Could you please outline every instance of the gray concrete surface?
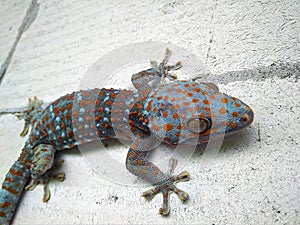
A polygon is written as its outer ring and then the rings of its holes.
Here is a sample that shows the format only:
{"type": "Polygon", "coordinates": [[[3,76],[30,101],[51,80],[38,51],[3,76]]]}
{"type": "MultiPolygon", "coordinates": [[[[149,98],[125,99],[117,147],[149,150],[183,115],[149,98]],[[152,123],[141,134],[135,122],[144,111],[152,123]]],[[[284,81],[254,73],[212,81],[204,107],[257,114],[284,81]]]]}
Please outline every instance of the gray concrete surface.
{"type": "MultiPolygon", "coordinates": [[[[68,178],[62,183],[56,182],[51,183],[52,198],[47,204],[41,202],[42,187],[24,194],[13,224],[234,224],[300,224],[299,166],[300,156],[299,152],[300,130],[299,120],[300,100],[299,70],[300,50],[299,0],[271,1],[179,1],[93,1],[69,1],[19,1],[15,0],[0,2],[0,65],[5,65],[12,49],[16,47],[2,79],[0,90],[0,141],[1,145],[0,176],[2,181],[10,166],[18,156],[25,139],[18,137],[24,125],[11,113],[20,110],[27,105],[27,98],[35,95],[48,102],[77,89],[88,68],[99,58],[112,50],[131,43],[150,41],[168,42],[185,48],[199,56],[212,73],[205,76],[199,75],[199,81],[210,80],[216,82],[222,91],[241,99],[250,105],[255,113],[255,122],[244,131],[225,140],[216,158],[205,165],[201,163],[203,147],[199,147],[185,168],[192,174],[192,180],[177,185],[190,194],[190,201],[182,205],[174,195],[171,200],[171,215],[167,218],[163,218],[156,214],[161,204],[161,196],[156,197],[152,202],[147,202],[140,198],[140,194],[147,188],[143,182],[131,177],[137,185],[133,186],[116,184],[98,175],[81,156],[78,150],[66,151],[58,155],[66,161],[63,169],[68,178]],[[19,29],[27,18],[34,18],[28,29],[19,29]],[[28,15],[28,9],[33,6],[32,15],[28,15]]],[[[108,144],[107,150],[113,152],[119,160],[124,160],[128,148],[120,144],[108,144]]]]}

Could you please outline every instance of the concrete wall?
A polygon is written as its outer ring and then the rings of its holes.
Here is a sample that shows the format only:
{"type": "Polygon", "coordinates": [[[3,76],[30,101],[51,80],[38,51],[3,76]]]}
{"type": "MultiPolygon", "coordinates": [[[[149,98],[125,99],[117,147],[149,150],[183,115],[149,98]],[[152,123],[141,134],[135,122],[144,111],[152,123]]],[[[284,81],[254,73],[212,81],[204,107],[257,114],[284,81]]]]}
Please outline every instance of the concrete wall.
{"type": "MultiPolygon", "coordinates": [[[[129,1],[59,0],[47,1],[9,0],[0,2],[0,63],[1,67],[0,106],[0,141],[1,145],[0,176],[2,181],[10,166],[17,158],[25,139],[18,136],[23,127],[23,121],[18,121],[12,113],[22,110],[27,104],[27,97],[37,96],[46,102],[50,102],[63,95],[78,89],[87,70],[98,59],[113,50],[136,42],[159,41],[181,46],[197,56],[211,72],[208,76],[200,76],[199,80],[204,82],[206,77],[218,84],[221,91],[242,99],[252,107],[255,113],[255,122],[241,134],[233,136],[225,140],[216,158],[205,165],[201,164],[201,148],[194,154],[185,168],[192,174],[192,181],[177,185],[190,194],[190,201],[183,206],[175,196],[171,198],[171,215],[167,218],[160,217],[157,212],[162,200],[161,195],[149,203],[139,197],[145,189],[144,183],[128,174],[138,185],[134,187],[117,184],[99,176],[81,156],[78,150],[65,151],[58,156],[67,160],[63,169],[67,177],[63,183],[55,182],[50,184],[52,198],[47,204],[41,202],[42,192],[41,185],[32,192],[26,192],[21,201],[13,224],[180,224],[299,224],[299,159],[299,117],[300,35],[299,0],[229,1],[182,0],[164,1],[129,1]]],[[[128,148],[120,144],[109,144],[107,149],[119,156],[124,161],[128,148]]]]}

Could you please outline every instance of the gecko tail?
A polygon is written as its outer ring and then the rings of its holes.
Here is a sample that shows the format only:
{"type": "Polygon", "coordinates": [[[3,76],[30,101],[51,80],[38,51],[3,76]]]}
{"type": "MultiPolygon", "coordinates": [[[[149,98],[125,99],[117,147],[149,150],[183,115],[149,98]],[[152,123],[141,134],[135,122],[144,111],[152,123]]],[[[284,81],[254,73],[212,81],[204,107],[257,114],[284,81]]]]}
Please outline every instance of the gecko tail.
{"type": "Polygon", "coordinates": [[[18,204],[19,200],[24,189],[24,187],[29,179],[30,175],[30,171],[22,164],[20,160],[17,160],[11,167],[9,171],[6,176],[5,180],[3,181],[2,186],[0,190],[0,225],[8,225],[10,224],[12,220],[18,204]]]}

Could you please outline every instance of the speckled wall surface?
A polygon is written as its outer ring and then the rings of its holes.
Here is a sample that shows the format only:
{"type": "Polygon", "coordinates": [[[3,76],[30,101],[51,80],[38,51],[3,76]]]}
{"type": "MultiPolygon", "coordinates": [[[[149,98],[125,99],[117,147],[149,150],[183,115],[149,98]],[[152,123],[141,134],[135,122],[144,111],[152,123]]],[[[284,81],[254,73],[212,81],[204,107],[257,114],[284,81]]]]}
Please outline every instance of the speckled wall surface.
{"type": "MultiPolygon", "coordinates": [[[[0,174],[1,181],[10,166],[17,157],[25,140],[18,136],[23,127],[23,122],[16,119],[11,112],[18,111],[26,106],[28,97],[36,96],[49,102],[67,93],[77,90],[87,69],[99,58],[109,52],[122,46],[137,42],[155,41],[166,42],[182,47],[197,55],[212,73],[205,75],[199,74],[199,81],[209,80],[217,83],[222,91],[240,98],[252,107],[255,113],[255,122],[241,134],[226,139],[217,157],[211,162],[201,166],[201,147],[190,160],[185,169],[191,173],[192,181],[177,185],[190,194],[190,201],[183,206],[175,196],[171,198],[172,213],[168,218],[163,218],[156,214],[161,202],[161,197],[157,197],[150,203],[143,200],[140,195],[145,189],[145,184],[137,179],[135,187],[116,184],[97,175],[81,156],[78,150],[63,152],[59,156],[66,160],[64,169],[67,178],[63,183],[53,182],[51,186],[52,194],[51,200],[46,204],[41,202],[42,188],[38,187],[35,191],[25,193],[13,224],[209,224],[299,224],[299,159],[299,132],[300,86],[298,82],[300,74],[300,33],[299,0],[259,1],[129,1],[44,1],[33,1],[15,0],[0,2],[0,61],[2,78],[0,88],[0,141],[1,145],[0,174]]],[[[109,144],[107,149],[125,159],[127,148],[120,144],[109,144]]]]}

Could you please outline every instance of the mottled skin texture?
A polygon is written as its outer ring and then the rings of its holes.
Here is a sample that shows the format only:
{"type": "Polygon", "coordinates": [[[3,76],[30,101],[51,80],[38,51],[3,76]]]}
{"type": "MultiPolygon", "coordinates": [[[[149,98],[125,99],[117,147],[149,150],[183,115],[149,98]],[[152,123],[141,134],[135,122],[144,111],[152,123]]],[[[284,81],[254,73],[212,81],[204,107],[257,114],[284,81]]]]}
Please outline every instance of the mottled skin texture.
{"type": "Polygon", "coordinates": [[[42,201],[49,201],[50,193],[47,187],[49,180],[53,179],[64,180],[64,173],[53,175],[54,168],[53,163],[55,151],[72,148],[83,143],[96,140],[103,140],[115,138],[132,141],[126,160],[126,168],[132,173],[153,184],[154,188],[142,194],[146,199],[151,200],[157,193],[162,192],[163,196],[163,206],[158,212],[163,215],[169,215],[169,194],[174,191],[184,203],[189,194],[175,187],[176,182],[189,180],[189,174],[185,171],[177,175],[172,175],[172,171],[176,165],[176,160],[171,161],[170,173],[164,173],[147,159],[147,151],[152,150],[157,143],[164,142],[172,146],[180,144],[196,145],[200,143],[207,142],[209,138],[215,138],[243,129],[253,121],[253,113],[249,106],[237,99],[220,93],[214,84],[197,83],[193,81],[177,81],[165,83],[163,78],[175,79],[174,75],[169,74],[168,71],[181,68],[180,62],[173,66],[166,65],[171,53],[168,49],[165,58],[159,65],[152,63],[152,68],[133,75],[131,80],[138,91],[107,89],[98,89],[75,92],[60,98],[44,109],[41,108],[42,103],[35,98],[29,102],[28,110],[23,114],[17,115],[25,120],[25,127],[20,136],[25,136],[31,124],[32,129],[19,158],[13,165],[7,174],[0,191],[0,224],[10,224],[18,202],[23,189],[33,190],[38,183],[44,184],[45,192],[42,201]],[[32,181],[25,187],[30,177],[32,181]]]}

